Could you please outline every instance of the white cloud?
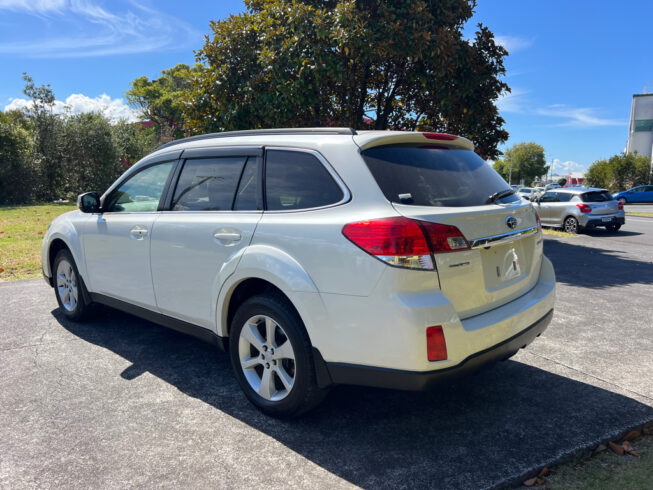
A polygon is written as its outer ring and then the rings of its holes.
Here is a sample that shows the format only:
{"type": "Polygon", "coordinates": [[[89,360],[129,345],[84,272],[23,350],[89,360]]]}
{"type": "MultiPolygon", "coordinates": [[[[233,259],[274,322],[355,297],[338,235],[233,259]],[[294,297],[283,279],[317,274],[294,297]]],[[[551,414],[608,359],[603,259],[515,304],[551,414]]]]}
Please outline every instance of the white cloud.
{"type": "Polygon", "coordinates": [[[533,45],[533,39],[529,39],[516,36],[512,36],[496,35],[495,38],[496,43],[504,47],[511,54],[528,48],[533,45]]]}
{"type": "Polygon", "coordinates": [[[31,31],[25,33],[25,39],[21,40],[4,41],[0,37],[0,53],[14,54],[36,58],[45,57],[52,58],[98,56],[139,53],[173,49],[184,49],[192,46],[201,41],[200,35],[187,23],[134,0],[113,1],[106,9],[93,0],[0,0],[0,12],[4,10],[39,17],[44,17],[55,21],[48,24],[56,27],[58,32],[35,38],[31,31]]]}
{"type": "MultiPolygon", "coordinates": [[[[122,119],[134,122],[139,120],[139,112],[130,108],[121,97],[114,99],[106,94],[93,98],[80,94],[72,94],[64,101],[56,100],[53,109],[54,114],[76,114],[90,112],[99,112],[106,116],[110,121],[115,123],[122,119]]],[[[4,107],[4,111],[15,110],[25,110],[31,107],[32,101],[21,98],[10,99],[10,103],[4,107]]]]}
{"type": "Polygon", "coordinates": [[[589,108],[575,107],[563,104],[555,104],[542,107],[534,107],[534,104],[528,100],[528,91],[514,86],[511,93],[503,93],[496,101],[499,111],[506,113],[515,113],[540,116],[559,120],[557,125],[583,128],[605,126],[625,126],[629,123],[624,120],[615,119],[601,116],[598,109],[594,108],[589,108]]]}
{"type": "Polygon", "coordinates": [[[587,166],[573,161],[564,161],[564,162],[559,159],[553,159],[551,172],[552,174],[561,175],[567,175],[572,172],[584,172],[587,170],[587,166]]]}
{"type": "Polygon", "coordinates": [[[23,11],[43,13],[55,11],[60,11],[67,5],[67,0],[0,0],[0,9],[16,11],[23,11]]]}
{"type": "Polygon", "coordinates": [[[562,104],[555,104],[537,110],[536,113],[539,115],[551,117],[565,120],[560,125],[568,126],[585,127],[608,126],[625,126],[628,124],[626,120],[621,120],[601,117],[597,114],[597,110],[593,108],[578,108],[569,106],[562,104]]]}
{"type": "Polygon", "coordinates": [[[516,113],[520,113],[524,111],[524,107],[526,102],[525,97],[528,91],[516,87],[512,87],[510,92],[504,92],[496,101],[496,105],[501,112],[516,113]]]}

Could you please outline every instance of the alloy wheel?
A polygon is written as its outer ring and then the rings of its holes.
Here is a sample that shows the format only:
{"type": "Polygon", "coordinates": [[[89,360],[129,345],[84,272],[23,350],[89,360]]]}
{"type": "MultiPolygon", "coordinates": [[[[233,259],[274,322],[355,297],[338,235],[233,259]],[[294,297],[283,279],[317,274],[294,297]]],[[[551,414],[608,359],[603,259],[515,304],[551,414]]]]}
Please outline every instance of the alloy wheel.
{"type": "Polygon", "coordinates": [[[67,311],[71,312],[76,309],[78,302],[78,292],[77,281],[75,273],[71,263],[64,259],[60,261],[57,267],[56,278],[56,285],[58,294],[62,305],[67,311]]]}
{"type": "Polygon", "coordinates": [[[570,217],[566,219],[564,224],[564,228],[567,233],[571,233],[573,234],[577,233],[578,229],[578,223],[576,219],[572,217],[570,217]]]}
{"type": "Polygon", "coordinates": [[[245,377],[251,388],[263,398],[270,401],[278,401],[284,399],[291,391],[295,382],[295,354],[290,341],[282,326],[270,317],[263,315],[256,315],[247,320],[240,331],[238,349],[240,364],[245,377]]]}

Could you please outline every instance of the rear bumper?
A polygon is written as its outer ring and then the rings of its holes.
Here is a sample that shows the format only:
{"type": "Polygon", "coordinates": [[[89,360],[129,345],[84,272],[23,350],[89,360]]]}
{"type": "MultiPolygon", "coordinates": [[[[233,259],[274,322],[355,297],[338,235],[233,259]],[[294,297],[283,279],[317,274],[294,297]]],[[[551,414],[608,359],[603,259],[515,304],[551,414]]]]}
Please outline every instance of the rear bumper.
{"type": "Polygon", "coordinates": [[[607,215],[598,217],[594,216],[581,216],[579,222],[581,226],[586,227],[606,226],[611,225],[625,225],[625,216],[622,214],[612,215],[607,215]],[[603,219],[609,219],[609,221],[603,221],[603,219]]]}
{"type": "Polygon", "coordinates": [[[469,356],[457,365],[443,369],[425,372],[400,370],[340,363],[327,363],[326,366],[332,382],[336,384],[351,384],[365,386],[417,391],[426,390],[442,382],[458,378],[472,373],[489,364],[508,358],[529,344],[547,328],[553,316],[552,309],[547,314],[517,334],[493,346],[469,356]]]}

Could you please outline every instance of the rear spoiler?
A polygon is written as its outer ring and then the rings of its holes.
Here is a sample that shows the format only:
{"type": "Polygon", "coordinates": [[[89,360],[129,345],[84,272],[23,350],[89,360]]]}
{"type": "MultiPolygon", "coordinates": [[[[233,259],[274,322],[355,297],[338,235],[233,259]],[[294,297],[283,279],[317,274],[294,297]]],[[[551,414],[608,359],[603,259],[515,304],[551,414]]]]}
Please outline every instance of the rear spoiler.
{"type": "Polygon", "coordinates": [[[381,131],[360,131],[352,137],[361,150],[364,150],[383,145],[408,144],[427,144],[441,146],[453,149],[475,150],[474,144],[466,138],[444,133],[424,132],[381,131]]]}

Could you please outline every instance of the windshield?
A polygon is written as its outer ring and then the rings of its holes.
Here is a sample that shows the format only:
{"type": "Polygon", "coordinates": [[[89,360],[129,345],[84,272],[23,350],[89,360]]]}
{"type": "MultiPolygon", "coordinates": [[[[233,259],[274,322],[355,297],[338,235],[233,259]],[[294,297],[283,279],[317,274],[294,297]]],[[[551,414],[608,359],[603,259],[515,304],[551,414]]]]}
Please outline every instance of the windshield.
{"type": "MultiPolygon", "coordinates": [[[[490,196],[510,188],[506,181],[475,153],[468,150],[447,149],[436,147],[382,146],[363,151],[362,156],[380,188],[388,200],[395,203],[424,206],[439,206],[458,207],[484,205],[490,196]]],[[[496,201],[502,203],[519,201],[519,197],[512,194],[496,201]]]]}

